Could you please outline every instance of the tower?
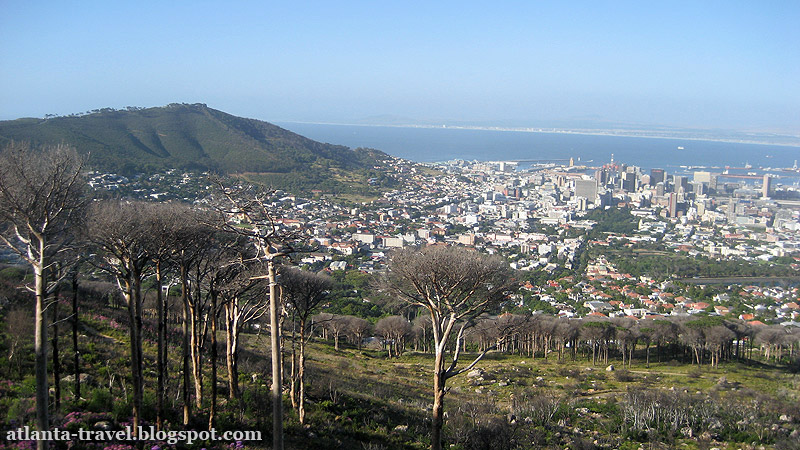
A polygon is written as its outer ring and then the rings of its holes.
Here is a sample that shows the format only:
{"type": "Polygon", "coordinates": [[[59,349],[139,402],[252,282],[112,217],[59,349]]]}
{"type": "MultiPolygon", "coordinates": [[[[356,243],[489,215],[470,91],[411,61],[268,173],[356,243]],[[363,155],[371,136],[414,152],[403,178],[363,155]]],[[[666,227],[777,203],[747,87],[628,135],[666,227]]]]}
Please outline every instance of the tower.
{"type": "Polygon", "coordinates": [[[769,174],[764,174],[763,178],[762,191],[762,198],[768,198],[770,193],[771,187],[771,178],[769,174]]]}
{"type": "Polygon", "coordinates": [[[677,217],[677,202],[678,196],[676,193],[672,192],[673,193],[669,193],[668,200],[668,211],[669,217],[677,217]]]}

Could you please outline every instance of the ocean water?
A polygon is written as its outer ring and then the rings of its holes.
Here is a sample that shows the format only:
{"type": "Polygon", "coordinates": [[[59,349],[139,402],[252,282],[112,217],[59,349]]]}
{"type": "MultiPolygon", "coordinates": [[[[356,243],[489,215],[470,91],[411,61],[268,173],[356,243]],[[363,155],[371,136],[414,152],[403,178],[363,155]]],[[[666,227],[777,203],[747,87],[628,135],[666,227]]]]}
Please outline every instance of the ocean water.
{"type": "Polygon", "coordinates": [[[680,170],[681,166],[732,167],[743,167],[748,164],[755,168],[790,168],[800,157],[800,148],[795,147],[678,139],[647,138],[557,133],[537,133],[513,131],[473,130],[446,128],[424,128],[290,123],[279,123],[286,129],[318,141],[352,147],[368,147],[378,149],[392,155],[419,162],[434,162],[455,159],[478,160],[542,160],[575,158],[575,162],[591,166],[598,166],[610,161],[613,153],[614,161],[638,166],[645,169],[658,168],[680,170]]]}

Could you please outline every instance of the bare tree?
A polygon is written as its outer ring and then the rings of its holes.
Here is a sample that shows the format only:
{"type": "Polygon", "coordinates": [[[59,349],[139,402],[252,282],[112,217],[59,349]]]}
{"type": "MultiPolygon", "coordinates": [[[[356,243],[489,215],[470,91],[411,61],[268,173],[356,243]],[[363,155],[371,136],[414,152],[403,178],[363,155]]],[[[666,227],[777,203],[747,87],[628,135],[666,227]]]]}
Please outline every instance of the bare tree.
{"type": "Polygon", "coordinates": [[[359,351],[360,349],[361,351],[363,340],[372,329],[370,322],[360,317],[350,316],[346,327],[346,331],[356,345],[359,351]]]}
{"type": "Polygon", "coordinates": [[[332,338],[334,341],[334,349],[338,351],[340,339],[347,332],[348,326],[348,316],[328,313],[322,313],[315,315],[312,319],[313,325],[319,326],[322,331],[322,339],[328,339],[332,338]]]}
{"type": "MultiPolygon", "coordinates": [[[[49,274],[54,257],[65,248],[71,229],[82,215],[84,183],[80,175],[84,162],[73,149],[62,145],[46,148],[39,152],[34,151],[26,144],[12,143],[0,156],[0,223],[4,224],[0,233],[0,242],[16,252],[32,267],[34,274],[35,311],[34,316],[35,331],[34,344],[35,360],[37,429],[44,431],[49,428],[47,364],[47,327],[44,320],[47,299],[56,284],[49,282],[49,274]]],[[[36,448],[43,450],[47,445],[47,441],[39,440],[36,448]]]]}
{"type": "Polygon", "coordinates": [[[289,267],[282,267],[279,271],[282,297],[284,302],[294,315],[299,325],[300,334],[297,377],[298,399],[297,405],[300,424],[305,424],[305,347],[307,340],[307,328],[310,317],[327,297],[333,284],[331,278],[326,275],[317,274],[289,267]]]}
{"type": "Polygon", "coordinates": [[[403,316],[388,316],[381,319],[376,323],[375,332],[382,337],[388,351],[389,358],[392,358],[394,349],[394,356],[400,356],[403,350],[405,338],[411,334],[412,326],[410,322],[403,316]]]}
{"type": "Polygon", "coordinates": [[[269,302],[265,301],[268,289],[263,280],[255,278],[264,272],[262,266],[254,261],[250,261],[251,267],[243,264],[240,271],[231,279],[221,286],[220,295],[224,309],[223,313],[226,332],[226,358],[230,399],[239,398],[240,394],[238,381],[239,337],[245,324],[260,318],[269,311],[269,302]]]}
{"type": "Polygon", "coordinates": [[[211,402],[209,411],[208,430],[215,428],[217,415],[218,391],[217,387],[218,375],[217,365],[218,361],[218,342],[217,337],[219,325],[218,320],[221,310],[224,305],[222,294],[223,290],[227,288],[229,283],[233,282],[246,268],[243,262],[243,257],[239,250],[238,242],[234,239],[227,239],[229,236],[217,234],[211,243],[210,249],[203,260],[206,270],[205,285],[206,297],[210,299],[210,304],[207,310],[205,323],[210,323],[211,381],[211,402]]]}
{"type": "Polygon", "coordinates": [[[284,446],[283,426],[282,371],[281,364],[282,356],[279,321],[281,315],[277,289],[276,270],[275,266],[279,259],[290,255],[295,251],[294,247],[303,237],[299,232],[282,226],[276,219],[269,200],[273,193],[256,190],[251,187],[226,187],[217,179],[218,193],[218,206],[227,219],[227,229],[246,237],[250,240],[257,252],[257,257],[265,262],[267,267],[267,274],[259,277],[269,280],[270,316],[270,332],[272,376],[271,396],[273,403],[273,450],[282,450],[284,446]],[[248,227],[239,226],[244,224],[248,227]]]}
{"type": "Polygon", "coordinates": [[[211,229],[207,227],[203,216],[192,211],[186,211],[187,215],[171,229],[174,248],[172,259],[177,266],[181,288],[182,320],[182,365],[183,381],[182,386],[183,424],[188,425],[191,414],[191,396],[189,387],[193,378],[195,389],[195,402],[198,408],[202,405],[202,386],[200,366],[200,353],[199,326],[201,305],[199,260],[205,251],[212,234],[211,229]],[[196,275],[192,284],[192,269],[196,269],[196,275]]]}
{"type": "Polygon", "coordinates": [[[613,318],[611,323],[616,326],[616,340],[619,346],[622,357],[622,366],[624,369],[627,359],[627,365],[630,367],[632,360],[633,353],[635,352],[636,343],[639,338],[638,330],[634,327],[635,323],[633,319],[625,317],[613,318]]]}
{"type": "Polygon", "coordinates": [[[116,201],[108,201],[102,203],[94,204],[89,215],[86,229],[90,240],[100,249],[102,256],[100,267],[115,277],[127,305],[128,312],[130,343],[131,370],[133,389],[133,425],[134,433],[138,433],[143,394],[142,311],[142,296],[141,287],[149,257],[146,248],[146,243],[150,238],[150,228],[148,224],[149,205],[138,202],[131,203],[116,201]]]}
{"type": "Polygon", "coordinates": [[[708,328],[705,332],[706,343],[711,353],[711,367],[718,367],[720,361],[724,356],[725,352],[732,346],[732,343],[736,336],[735,332],[723,325],[717,325],[708,328]]]}
{"type": "Polygon", "coordinates": [[[149,221],[150,229],[150,239],[145,242],[146,249],[153,263],[156,287],[157,370],[156,403],[156,426],[159,431],[163,428],[167,353],[166,336],[166,298],[163,294],[164,278],[177,244],[177,231],[187,215],[188,207],[183,205],[173,204],[156,204],[151,206],[149,221]]]}
{"type": "Polygon", "coordinates": [[[457,247],[429,247],[421,249],[408,248],[398,251],[392,256],[386,278],[388,288],[409,304],[419,306],[427,310],[431,317],[435,354],[433,373],[434,380],[431,441],[433,450],[441,450],[441,437],[447,380],[474,367],[486,353],[480,353],[468,366],[458,369],[458,364],[465,330],[477,316],[507,297],[516,287],[512,271],[506,263],[499,259],[482,255],[473,251],[457,247]],[[447,364],[445,358],[449,340],[454,332],[456,333],[451,363],[447,364]]]}
{"type": "MultiPolygon", "coordinates": [[[[20,305],[16,305],[6,311],[3,327],[7,341],[6,345],[8,348],[7,360],[17,366],[18,375],[21,375],[23,348],[30,343],[29,339],[33,336],[34,325],[30,320],[30,313],[29,308],[20,305]]],[[[9,364],[9,371],[11,368],[11,364],[9,364]]]]}
{"type": "MultiPolygon", "coordinates": [[[[614,329],[607,321],[593,320],[585,320],[582,324],[580,331],[582,339],[588,342],[592,350],[592,361],[593,365],[597,364],[598,360],[602,355],[601,351],[607,348],[606,345],[614,329]]],[[[607,362],[607,355],[603,361],[607,362]]]]}

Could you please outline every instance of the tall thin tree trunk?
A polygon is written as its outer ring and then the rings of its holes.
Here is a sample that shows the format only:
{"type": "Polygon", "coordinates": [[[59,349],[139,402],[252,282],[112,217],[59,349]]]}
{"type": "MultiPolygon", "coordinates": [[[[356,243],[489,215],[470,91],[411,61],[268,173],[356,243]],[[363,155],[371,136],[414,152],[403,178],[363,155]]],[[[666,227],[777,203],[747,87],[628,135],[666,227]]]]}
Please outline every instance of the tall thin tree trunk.
{"type": "Polygon", "coordinates": [[[209,430],[215,427],[216,416],[217,412],[217,326],[217,296],[216,292],[212,292],[211,299],[211,385],[211,401],[209,417],[209,430]]]}
{"type": "Polygon", "coordinates": [[[137,411],[139,416],[135,417],[137,423],[133,435],[138,437],[138,429],[139,421],[142,409],[144,380],[143,371],[144,360],[142,342],[143,320],[142,294],[141,291],[141,275],[137,269],[134,273],[134,289],[135,311],[137,364],[136,368],[137,376],[134,385],[134,403],[137,407],[137,411]]]}
{"type": "Polygon", "coordinates": [[[443,367],[444,363],[443,346],[437,345],[435,359],[433,387],[434,393],[434,401],[432,411],[431,450],[442,450],[442,437],[443,421],[445,385],[446,381],[443,367]]]}
{"type": "Polygon", "coordinates": [[[57,414],[60,409],[61,401],[61,388],[60,377],[61,373],[59,353],[58,322],[59,318],[58,305],[59,292],[57,287],[53,295],[53,299],[52,306],[53,306],[52,319],[53,334],[52,339],[52,354],[53,360],[52,364],[53,368],[54,386],[54,410],[57,414]]]}
{"type": "Polygon", "coordinates": [[[202,398],[203,400],[202,388],[201,347],[199,333],[200,312],[198,306],[197,299],[192,307],[190,307],[190,342],[192,369],[192,375],[195,393],[195,406],[199,411],[202,407],[202,398]]]}
{"type": "Polygon", "coordinates": [[[183,425],[185,426],[189,424],[191,412],[191,401],[189,388],[190,382],[190,369],[189,328],[189,323],[190,319],[189,314],[188,285],[186,270],[185,266],[181,265],[181,278],[182,288],[181,295],[183,307],[183,313],[182,330],[183,334],[182,343],[182,361],[183,381],[182,390],[183,412],[183,425]]]}
{"type": "Polygon", "coordinates": [[[165,342],[166,327],[165,316],[165,307],[162,290],[163,283],[162,278],[161,261],[157,260],[155,269],[156,279],[157,330],[157,381],[156,404],[156,426],[159,431],[163,429],[163,420],[165,388],[164,382],[166,349],[165,342]]]}
{"type": "Polygon", "coordinates": [[[80,356],[78,344],[78,328],[79,324],[78,307],[78,273],[76,268],[72,278],[72,340],[74,364],[73,370],[75,379],[74,384],[74,395],[76,400],[81,399],[81,386],[80,377],[81,373],[80,366],[80,356]]]}
{"type": "Polygon", "coordinates": [[[299,420],[301,424],[305,424],[305,348],[305,321],[301,321],[299,352],[298,371],[297,378],[298,376],[299,391],[298,410],[299,420]]]}
{"type": "Polygon", "coordinates": [[[235,329],[236,325],[233,318],[233,314],[231,310],[234,307],[229,303],[225,306],[226,322],[226,359],[228,376],[229,392],[229,399],[239,398],[238,373],[236,366],[236,354],[235,329]]]}
{"type": "MultiPolygon", "coordinates": [[[[290,377],[290,399],[292,408],[299,411],[298,400],[298,392],[299,374],[297,349],[296,334],[297,336],[295,312],[294,309],[292,313],[291,354],[290,377]]],[[[300,335],[302,336],[305,334],[301,331],[300,335]]],[[[304,323],[301,319],[301,324],[304,323]]],[[[301,345],[301,351],[303,348],[301,345]]]]}
{"type": "Polygon", "coordinates": [[[272,369],[272,388],[273,414],[273,450],[283,450],[284,446],[283,439],[283,416],[282,393],[281,355],[280,340],[280,331],[278,323],[279,306],[278,303],[276,275],[274,262],[270,259],[268,262],[268,270],[270,297],[270,330],[272,369]]]}
{"type": "MultiPolygon", "coordinates": [[[[38,260],[38,265],[34,265],[36,298],[35,311],[35,337],[34,341],[35,361],[36,396],[36,414],[37,430],[44,431],[49,430],[49,394],[47,370],[47,355],[46,351],[47,335],[47,328],[45,320],[46,280],[46,275],[47,262],[43,256],[38,260]]],[[[47,450],[48,440],[37,440],[37,450],[47,450]]],[[[44,242],[40,242],[39,254],[44,255],[44,242]]]]}
{"type": "Polygon", "coordinates": [[[131,362],[131,372],[133,388],[133,426],[134,434],[138,432],[139,421],[141,412],[141,399],[138,394],[140,383],[140,373],[141,363],[139,349],[136,344],[139,340],[136,312],[137,312],[136,301],[136,294],[134,286],[134,274],[129,274],[128,279],[125,280],[126,285],[124,294],[126,298],[128,309],[131,362]]]}

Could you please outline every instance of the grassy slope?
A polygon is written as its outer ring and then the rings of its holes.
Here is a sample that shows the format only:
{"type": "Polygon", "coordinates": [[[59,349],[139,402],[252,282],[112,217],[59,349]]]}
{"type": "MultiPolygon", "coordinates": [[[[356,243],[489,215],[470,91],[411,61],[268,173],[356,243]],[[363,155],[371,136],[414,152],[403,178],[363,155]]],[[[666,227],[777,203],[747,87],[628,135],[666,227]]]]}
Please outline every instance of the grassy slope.
{"type": "Polygon", "coordinates": [[[165,107],[131,110],[104,110],[82,116],[71,116],[46,119],[23,119],[0,122],[0,146],[12,141],[27,141],[37,145],[64,142],[75,146],[80,152],[90,154],[90,164],[99,169],[127,174],[172,168],[220,171],[226,173],[270,173],[268,181],[276,187],[283,187],[281,182],[294,179],[313,184],[332,169],[357,173],[358,182],[366,180],[365,173],[387,156],[381,152],[320,143],[306,138],[266,122],[238,117],[200,105],[173,104],[165,107]]]}
{"type": "MultiPolygon", "coordinates": [[[[515,355],[490,354],[476,366],[485,373],[479,378],[462,375],[450,380],[451,391],[445,400],[449,417],[446,429],[451,439],[485,425],[489,419],[504,421],[514,405],[534,395],[552,394],[561,398],[562,415],[548,424],[516,428],[518,434],[527,429],[532,435],[524,438],[542,448],[565,448],[583,439],[595,440],[606,448],[638,448],[639,443],[629,442],[618,433],[618,407],[630,388],[686,391],[690,394],[723,396],[764,395],[773,402],[796,402],[800,397],[800,375],[788,373],[783,368],[730,362],[717,369],[667,362],[652,362],[650,369],[636,362],[629,372],[607,372],[604,365],[593,366],[585,359],[558,361],[554,355],[546,360],[515,355]],[[727,385],[720,385],[719,380],[724,375],[727,385]]],[[[425,448],[428,443],[432,356],[410,351],[399,358],[387,360],[384,352],[358,349],[345,345],[336,352],[330,343],[316,341],[311,343],[308,354],[308,427],[300,426],[293,411],[286,414],[287,449],[366,448],[425,448]]],[[[93,384],[84,387],[84,401],[71,406],[80,410],[93,409],[97,412],[110,412],[120,420],[125,417],[121,378],[127,375],[127,338],[124,309],[113,309],[98,304],[90,306],[82,316],[81,347],[86,372],[91,373],[93,384]],[[115,400],[111,401],[102,396],[113,376],[115,400]]],[[[221,428],[269,430],[269,342],[263,334],[244,334],[241,364],[241,379],[244,396],[244,415],[222,398],[221,428]]],[[[180,338],[173,334],[170,350],[170,407],[173,422],[179,422],[177,396],[180,375],[178,355],[180,338]]],[[[146,331],[146,388],[150,393],[154,387],[155,345],[146,331]]],[[[5,394],[4,405],[31,394],[27,381],[15,381],[5,394]]],[[[701,442],[696,438],[678,440],[686,449],[700,448],[701,442]]],[[[70,349],[68,343],[62,341],[64,364],[69,366],[70,349]]],[[[152,395],[146,396],[145,416],[153,416],[152,395]]],[[[66,382],[62,387],[68,407],[71,388],[66,382]]],[[[224,379],[224,361],[220,361],[220,378],[224,379]]],[[[195,425],[202,429],[204,421],[201,416],[195,425]]],[[[263,448],[262,444],[250,443],[248,447],[263,448]]],[[[65,339],[68,335],[63,324],[61,332],[65,339]]],[[[465,361],[474,355],[464,354],[465,361]]],[[[289,344],[287,339],[287,372],[289,344]]]]}

